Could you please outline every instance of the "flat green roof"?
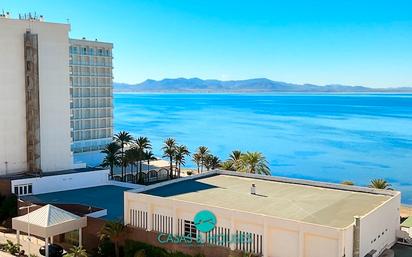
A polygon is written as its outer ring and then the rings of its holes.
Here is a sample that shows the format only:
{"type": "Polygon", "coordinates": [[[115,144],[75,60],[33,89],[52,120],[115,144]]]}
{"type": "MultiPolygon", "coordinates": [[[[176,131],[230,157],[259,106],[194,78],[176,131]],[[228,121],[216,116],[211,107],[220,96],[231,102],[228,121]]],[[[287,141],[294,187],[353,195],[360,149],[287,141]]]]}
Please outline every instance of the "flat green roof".
{"type": "Polygon", "coordinates": [[[177,200],[242,211],[321,225],[338,228],[344,228],[354,223],[354,216],[363,216],[391,198],[391,196],[360,192],[289,183],[260,179],[228,175],[214,175],[207,177],[186,180],[142,192],[144,194],[177,200]],[[256,196],[249,193],[252,183],[256,185],[256,196]]]}

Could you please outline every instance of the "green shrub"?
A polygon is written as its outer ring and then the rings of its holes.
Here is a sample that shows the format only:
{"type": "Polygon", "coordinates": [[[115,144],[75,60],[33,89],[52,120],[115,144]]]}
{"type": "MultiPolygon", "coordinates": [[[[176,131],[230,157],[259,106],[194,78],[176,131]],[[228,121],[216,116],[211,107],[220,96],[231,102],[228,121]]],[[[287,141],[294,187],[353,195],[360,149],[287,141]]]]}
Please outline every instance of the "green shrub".
{"type": "Polygon", "coordinates": [[[0,249],[13,255],[19,253],[21,245],[20,244],[16,244],[9,240],[7,240],[7,243],[2,245],[0,249]]]}
{"type": "MultiPolygon", "coordinates": [[[[134,257],[139,256],[138,253],[145,252],[143,253],[146,254],[141,256],[154,257],[192,257],[192,256],[185,254],[181,252],[169,252],[165,249],[140,242],[136,241],[128,240],[125,242],[124,251],[124,256],[127,257],[134,257]]],[[[201,257],[204,255],[196,255],[196,257],[201,257]]]]}
{"type": "Polygon", "coordinates": [[[104,240],[100,240],[99,245],[97,250],[97,254],[96,254],[92,256],[101,257],[110,257],[115,256],[115,248],[114,243],[113,243],[108,239],[102,239],[104,240]]]}

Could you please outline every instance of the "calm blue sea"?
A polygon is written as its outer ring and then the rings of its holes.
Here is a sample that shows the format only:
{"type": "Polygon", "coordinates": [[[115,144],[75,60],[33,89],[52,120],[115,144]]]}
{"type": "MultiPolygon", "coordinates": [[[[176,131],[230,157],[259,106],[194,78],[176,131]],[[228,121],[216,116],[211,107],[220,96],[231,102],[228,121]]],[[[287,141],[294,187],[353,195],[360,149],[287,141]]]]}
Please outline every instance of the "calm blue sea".
{"type": "MultiPolygon", "coordinates": [[[[333,182],[351,180],[360,185],[367,185],[372,178],[383,178],[388,180],[394,188],[403,192],[402,202],[412,204],[412,95],[306,95],[286,94],[282,95],[268,94],[133,94],[117,93],[115,97],[115,131],[126,130],[137,136],[148,136],[153,144],[155,154],[160,155],[162,142],[166,137],[174,137],[180,143],[188,146],[192,152],[200,145],[207,146],[224,161],[232,150],[238,149],[244,151],[260,151],[267,157],[273,175],[333,182]]],[[[187,166],[194,166],[189,160],[187,166]]]]}

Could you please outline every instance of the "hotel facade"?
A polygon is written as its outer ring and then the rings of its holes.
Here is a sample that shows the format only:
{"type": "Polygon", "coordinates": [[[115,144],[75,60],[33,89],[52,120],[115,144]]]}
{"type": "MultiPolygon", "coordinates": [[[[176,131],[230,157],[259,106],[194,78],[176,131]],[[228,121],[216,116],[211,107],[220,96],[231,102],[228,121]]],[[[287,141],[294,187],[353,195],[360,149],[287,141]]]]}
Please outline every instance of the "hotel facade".
{"type": "MultiPolygon", "coordinates": [[[[37,174],[77,168],[86,165],[73,160],[77,154],[100,151],[111,139],[113,134],[112,71],[112,44],[93,41],[69,39],[70,25],[64,24],[45,22],[42,17],[33,17],[29,15],[14,20],[7,15],[0,15],[0,75],[2,86],[2,94],[0,94],[0,176],[21,173],[37,174]]],[[[96,160],[94,166],[100,165],[100,160],[96,160]]]]}
{"type": "MultiPolygon", "coordinates": [[[[76,189],[107,184],[108,171],[97,168],[86,168],[86,162],[76,162],[74,157],[78,153],[98,151],[112,138],[112,44],[93,41],[69,39],[70,24],[45,22],[42,16],[37,17],[27,14],[14,19],[7,14],[0,14],[0,74],[2,90],[0,97],[0,195],[13,193],[19,196],[76,189]]],[[[98,159],[94,167],[102,162],[98,159]]]]}
{"type": "MultiPolygon", "coordinates": [[[[173,244],[184,244],[188,242],[179,241],[182,237],[196,240],[201,237],[203,242],[210,246],[246,252],[266,257],[375,257],[394,245],[399,224],[400,193],[395,191],[387,191],[299,180],[236,173],[224,171],[216,171],[211,173],[198,175],[179,180],[151,186],[141,190],[125,191],[125,223],[139,231],[158,234],[158,241],[164,241],[164,246],[173,247],[173,244]],[[212,231],[205,233],[198,230],[195,217],[198,213],[205,210],[215,215],[217,223],[212,231]],[[256,194],[251,193],[251,184],[255,184],[256,194]],[[170,238],[177,238],[176,242],[171,242],[170,238]]],[[[214,250],[213,256],[226,256],[216,254],[220,251],[214,250]]]]}
{"type": "Polygon", "coordinates": [[[91,153],[102,150],[105,146],[112,141],[113,131],[113,105],[112,101],[113,97],[112,54],[113,44],[94,41],[70,39],[70,46],[69,50],[70,58],[70,81],[71,103],[71,122],[73,143],[72,148],[74,154],[91,153]]]}
{"type": "Polygon", "coordinates": [[[47,23],[37,19],[13,19],[2,16],[0,20],[0,73],[2,92],[0,96],[0,175],[4,175],[22,172],[37,173],[69,169],[73,168],[73,157],[70,148],[72,142],[70,124],[69,62],[68,50],[70,25],[66,24],[47,23]]]}

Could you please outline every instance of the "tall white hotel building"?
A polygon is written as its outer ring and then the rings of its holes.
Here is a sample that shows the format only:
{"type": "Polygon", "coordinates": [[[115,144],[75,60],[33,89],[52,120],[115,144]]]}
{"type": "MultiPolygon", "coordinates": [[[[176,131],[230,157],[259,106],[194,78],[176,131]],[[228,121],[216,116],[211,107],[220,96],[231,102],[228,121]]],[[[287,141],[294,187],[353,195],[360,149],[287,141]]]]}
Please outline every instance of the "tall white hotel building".
{"type": "Polygon", "coordinates": [[[29,173],[38,174],[71,169],[84,166],[81,162],[97,167],[101,161],[100,150],[111,140],[113,131],[112,74],[112,44],[85,40],[69,39],[70,24],[45,22],[42,16],[34,17],[29,14],[14,20],[7,14],[0,14],[0,83],[2,91],[0,95],[0,176],[21,173],[29,173]],[[93,159],[89,156],[98,156],[93,159]]]}
{"type": "Polygon", "coordinates": [[[75,159],[86,162],[91,165],[98,165],[100,162],[98,153],[112,140],[113,132],[113,97],[112,54],[113,44],[94,41],[70,39],[70,48],[69,50],[71,107],[71,120],[72,136],[73,140],[72,149],[75,159]]]}

